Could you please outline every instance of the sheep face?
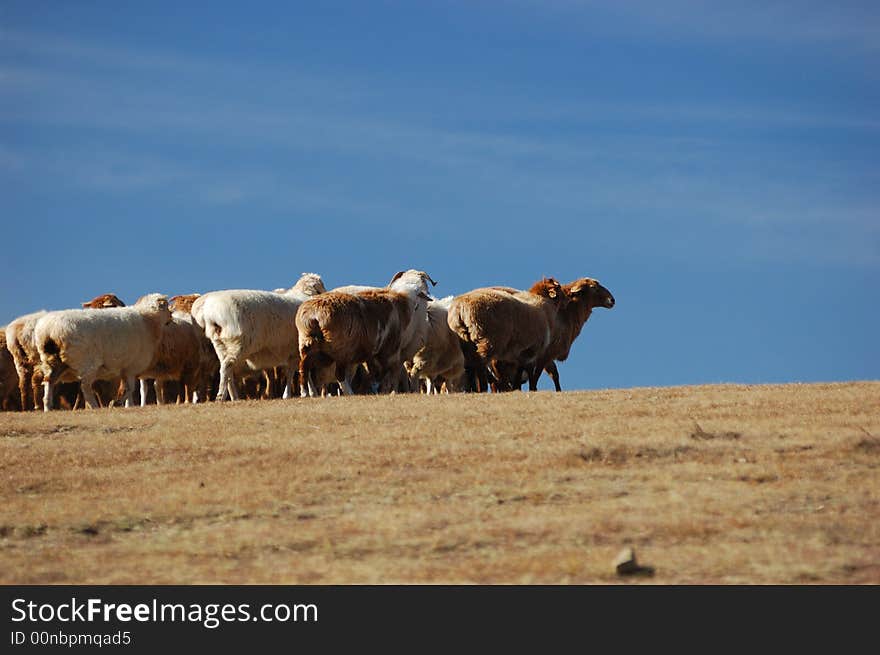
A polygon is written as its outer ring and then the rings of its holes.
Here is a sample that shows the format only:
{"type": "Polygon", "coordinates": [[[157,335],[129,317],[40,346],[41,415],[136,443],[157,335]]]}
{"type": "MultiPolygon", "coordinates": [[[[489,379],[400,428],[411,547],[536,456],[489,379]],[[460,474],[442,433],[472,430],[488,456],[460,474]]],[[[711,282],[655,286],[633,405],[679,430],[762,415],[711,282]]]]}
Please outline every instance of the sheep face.
{"type": "Polygon", "coordinates": [[[169,304],[173,311],[178,311],[186,313],[191,313],[192,306],[195,301],[201,295],[197,293],[192,293],[194,294],[177,295],[169,299],[169,304]]]}
{"type": "Polygon", "coordinates": [[[550,299],[558,308],[562,308],[568,303],[569,299],[562,286],[555,278],[545,278],[534,284],[529,290],[530,293],[550,299]]]}
{"type": "Polygon", "coordinates": [[[320,276],[313,273],[303,273],[293,288],[293,290],[298,291],[308,296],[314,296],[326,293],[326,289],[320,276]]]}
{"type": "Polygon", "coordinates": [[[432,279],[426,272],[413,269],[410,269],[406,271],[400,271],[396,273],[388,284],[388,288],[398,288],[401,284],[401,279],[404,283],[411,280],[419,279],[424,288],[424,292],[427,293],[428,289],[427,285],[430,281],[431,286],[436,286],[437,282],[432,279]]]}
{"type": "Polygon", "coordinates": [[[425,271],[409,270],[396,273],[386,288],[405,293],[411,293],[415,296],[424,300],[432,300],[429,291],[428,282],[436,286],[436,282],[425,271]]]}
{"type": "Polygon", "coordinates": [[[168,303],[168,296],[157,293],[153,293],[140,297],[134,306],[139,308],[144,313],[154,313],[158,315],[162,325],[166,325],[172,322],[173,319],[171,310],[168,303]]]}
{"type": "Polygon", "coordinates": [[[589,278],[582,278],[569,285],[567,291],[572,302],[584,302],[588,303],[593,307],[613,308],[615,304],[615,300],[610,291],[600,284],[597,280],[589,278]]]}
{"type": "Polygon", "coordinates": [[[81,303],[83,308],[100,308],[121,307],[125,307],[125,303],[115,295],[111,293],[107,293],[96,297],[89,301],[81,303]]]}

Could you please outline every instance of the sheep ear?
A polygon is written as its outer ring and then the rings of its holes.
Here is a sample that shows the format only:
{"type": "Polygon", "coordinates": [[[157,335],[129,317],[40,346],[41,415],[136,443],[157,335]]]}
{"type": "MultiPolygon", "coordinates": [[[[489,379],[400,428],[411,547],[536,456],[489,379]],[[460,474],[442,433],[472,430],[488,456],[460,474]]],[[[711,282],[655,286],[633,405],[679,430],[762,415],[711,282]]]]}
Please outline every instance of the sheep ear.
{"type": "Polygon", "coordinates": [[[388,286],[392,285],[399,278],[404,275],[405,271],[398,271],[392,278],[388,286]]]}
{"type": "Polygon", "coordinates": [[[436,286],[437,284],[437,282],[432,279],[431,276],[426,273],[424,273],[424,274],[427,279],[427,280],[431,282],[432,286],[436,286]]]}
{"type": "Polygon", "coordinates": [[[88,305],[88,303],[84,302],[80,304],[83,306],[81,307],[86,308],[88,305]]]}

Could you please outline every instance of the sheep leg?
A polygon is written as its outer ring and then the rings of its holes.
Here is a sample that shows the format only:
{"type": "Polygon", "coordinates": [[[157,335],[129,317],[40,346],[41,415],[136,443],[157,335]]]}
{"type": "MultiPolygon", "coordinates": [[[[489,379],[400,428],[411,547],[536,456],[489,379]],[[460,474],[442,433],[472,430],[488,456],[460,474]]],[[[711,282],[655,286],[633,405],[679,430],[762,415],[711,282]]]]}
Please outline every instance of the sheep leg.
{"type": "Polygon", "coordinates": [[[480,393],[489,391],[489,382],[487,368],[482,363],[472,369],[474,377],[474,385],[476,392],[480,393]]]}
{"type": "Polygon", "coordinates": [[[232,366],[229,361],[222,361],[220,369],[220,379],[216,401],[225,401],[229,396],[229,386],[232,366]]]}
{"type": "Polygon", "coordinates": [[[513,369],[515,371],[509,380],[509,390],[512,391],[514,390],[521,391],[523,383],[530,380],[532,369],[522,365],[520,365],[513,369]]]}
{"type": "Polygon", "coordinates": [[[490,360],[488,368],[489,372],[494,379],[493,391],[497,392],[508,391],[512,390],[512,383],[506,367],[503,363],[496,360],[490,360]]]}
{"type": "Polygon", "coordinates": [[[153,384],[155,394],[156,398],[156,404],[161,405],[165,404],[164,383],[158,379],[154,379],[153,384]]]}
{"type": "Polygon", "coordinates": [[[43,381],[44,392],[43,393],[43,411],[47,412],[54,408],[53,407],[54,383],[48,378],[43,381]]]}
{"type": "Polygon", "coordinates": [[[232,401],[236,401],[240,399],[239,389],[235,381],[231,375],[227,381],[227,385],[229,396],[232,401]]]}
{"type": "Polygon", "coordinates": [[[556,392],[561,392],[561,387],[559,379],[559,374],[557,366],[555,362],[551,360],[545,367],[544,369],[552,379],[556,392]]]}
{"type": "Polygon", "coordinates": [[[145,407],[147,403],[147,397],[148,393],[147,386],[147,380],[142,378],[140,381],[140,406],[145,407]]]}
{"type": "Polygon", "coordinates": [[[198,404],[202,398],[208,400],[208,387],[207,376],[205,371],[201,366],[193,388],[192,399],[193,404],[198,404]]]}
{"type": "Polygon", "coordinates": [[[383,390],[383,384],[386,380],[378,361],[375,358],[366,362],[366,369],[368,374],[368,378],[370,383],[371,393],[375,395],[379,393],[383,390]]]}
{"type": "Polygon", "coordinates": [[[31,370],[31,394],[33,398],[33,406],[35,410],[46,408],[43,401],[43,395],[40,388],[43,386],[43,376],[41,372],[35,370],[31,370]]]}
{"type": "Polygon", "coordinates": [[[136,377],[133,375],[124,374],[123,381],[125,389],[125,407],[132,407],[134,404],[134,393],[136,382],[136,377]]]}
{"type": "Polygon", "coordinates": [[[99,406],[92,385],[95,380],[94,373],[88,372],[83,374],[82,373],[80,389],[84,399],[84,406],[89,409],[97,409],[99,406]]]}
{"type": "Polygon", "coordinates": [[[22,411],[26,411],[32,408],[29,402],[29,391],[33,398],[34,399],[33,408],[36,408],[36,398],[31,387],[32,375],[25,367],[18,367],[17,371],[19,379],[19,390],[20,394],[22,411]]]}
{"type": "Polygon", "coordinates": [[[337,381],[343,394],[347,396],[354,395],[351,383],[353,379],[357,368],[357,364],[353,364],[343,368],[341,365],[337,365],[336,372],[337,381]]]}
{"type": "Polygon", "coordinates": [[[198,368],[194,369],[186,368],[181,377],[181,387],[182,399],[180,402],[184,404],[195,403],[196,393],[200,380],[200,372],[198,368]]]}
{"type": "Polygon", "coordinates": [[[300,359],[298,368],[299,390],[299,394],[302,398],[315,396],[315,386],[312,379],[311,362],[306,360],[308,356],[307,354],[300,359]]]}
{"type": "Polygon", "coordinates": [[[301,351],[299,365],[300,391],[301,397],[316,397],[315,386],[312,379],[312,371],[314,367],[311,353],[307,351],[301,351]]]}
{"type": "MultiPolygon", "coordinates": [[[[55,388],[57,383],[63,372],[63,369],[49,369],[48,375],[40,371],[39,373],[43,387],[43,395],[42,402],[44,413],[54,409],[55,388]]],[[[37,372],[35,370],[35,378],[37,372]]]]}
{"type": "Polygon", "coordinates": [[[292,363],[289,363],[288,365],[282,368],[282,373],[285,377],[285,383],[282,395],[282,399],[289,399],[293,397],[294,393],[293,377],[294,373],[294,369],[292,363]]]}
{"type": "Polygon", "coordinates": [[[418,393],[420,390],[419,378],[413,376],[407,371],[405,366],[401,368],[401,382],[403,386],[403,391],[407,393],[418,393]]]}
{"type": "Polygon", "coordinates": [[[424,378],[426,389],[426,394],[431,396],[433,392],[434,394],[434,386],[430,377],[426,377],[424,378]]]}
{"type": "Polygon", "coordinates": [[[402,370],[402,365],[391,361],[386,369],[377,375],[380,382],[380,391],[386,393],[397,393],[399,390],[400,379],[399,370],[402,370]]]}
{"type": "Polygon", "coordinates": [[[270,399],[275,396],[274,389],[274,384],[273,380],[274,376],[268,369],[263,369],[263,380],[265,384],[264,390],[260,396],[264,399],[270,399]]]}
{"type": "MultiPolygon", "coordinates": [[[[543,364],[537,363],[530,369],[528,369],[528,373],[529,391],[537,391],[537,383],[544,368],[543,364]]],[[[518,379],[520,379],[520,373],[518,372],[518,379]]]]}
{"type": "Polygon", "coordinates": [[[306,389],[308,387],[308,394],[310,398],[316,398],[319,394],[318,383],[317,381],[324,367],[320,365],[321,360],[313,352],[308,351],[300,353],[299,367],[300,393],[305,399],[306,389]]]}

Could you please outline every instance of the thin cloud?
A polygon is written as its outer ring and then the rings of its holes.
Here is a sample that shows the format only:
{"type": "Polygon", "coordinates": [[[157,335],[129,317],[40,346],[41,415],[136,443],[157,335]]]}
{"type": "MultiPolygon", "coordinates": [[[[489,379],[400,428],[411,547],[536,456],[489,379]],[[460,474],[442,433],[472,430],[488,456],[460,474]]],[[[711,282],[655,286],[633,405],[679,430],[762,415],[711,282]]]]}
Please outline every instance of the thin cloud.
{"type": "MultiPolygon", "coordinates": [[[[766,181],[762,163],[723,139],[676,136],[670,129],[637,136],[608,130],[583,130],[586,121],[669,121],[829,127],[877,131],[878,121],[762,108],[683,105],[566,104],[554,101],[511,109],[508,118],[561,121],[556,134],[530,137],[498,131],[468,131],[404,120],[369,118],[354,105],[336,104],[338,87],[302,78],[298,87],[268,85],[259,103],[229,97],[230,83],[253,72],[216,62],[19,35],[11,40],[15,47],[51,57],[49,64],[7,65],[0,67],[0,119],[10,125],[54,126],[162,137],[219,151],[237,148],[255,153],[285,150],[302,155],[313,153],[342,155],[338,171],[355,161],[393,161],[406,165],[408,176],[431,186],[431,176],[441,172],[443,184],[479,203],[489,203],[522,222],[528,212],[558,212],[564,222],[583,214],[610,214],[637,226],[644,216],[660,213],[678,231],[711,229],[712,225],[736,225],[771,236],[789,225],[823,225],[831,219],[842,224],[836,252],[865,251],[862,260],[878,263],[871,257],[876,213],[868,201],[856,202],[825,184],[843,176],[830,160],[780,162],[777,181],[766,181]],[[162,69],[163,85],[146,85],[137,71],[162,69]],[[94,73],[100,66],[113,66],[127,74],[116,80],[94,73]],[[66,56],[88,65],[72,72],[55,67],[66,56]],[[202,81],[202,72],[223,70],[222,83],[202,81]],[[301,95],[311,96],[314,107],[303,109],[297,99],[301,95]],[[711,161],[717,170],[704,170],[711,161]]],[[[199,204],[232,207],[255,201],[265,208],[349,212],[353,215],[432,213],[410,200],[390,200],[385,192],[354,188],[326,179],[317,186],[297,184],[296,178],[253,163],[248,171],[203,170],[199,163],[133,154],[79,150],[73,147],[22,157],[20,148],[0,150],[0,164],[8,170],[30,170],[101,192],[131,194],[157,189],[191,195],[199,204]]],[[[802,236],[814,253],[821,252],[820,229],[802,236]]],[[[287,71],[260,69],[265,79],[288,78],[287,71]]]]}
{"type": "Polygon", "coordinates": [[[579,29],[600,35],[622,38],[674,39],[680,41],[749,45],[757,43],[789,44],[796,43],[835,47],[845,51],[860,50],[873,54],[880,46],[880,10],[875,2],[766,1],[718,2],[709,3],[696,0],[671,0],[660,3],[646,0],[612,3],[587,0],[511,0],[508,4],[565,17],[567,25],[575,24],[579,29]]]}

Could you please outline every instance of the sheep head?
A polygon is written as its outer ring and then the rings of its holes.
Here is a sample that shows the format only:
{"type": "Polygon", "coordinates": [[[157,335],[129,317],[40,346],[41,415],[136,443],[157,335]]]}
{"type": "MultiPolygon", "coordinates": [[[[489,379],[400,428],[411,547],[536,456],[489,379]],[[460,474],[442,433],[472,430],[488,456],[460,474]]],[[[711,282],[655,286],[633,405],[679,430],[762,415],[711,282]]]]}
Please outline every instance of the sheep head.
{"type": "Polygon", "coordinates": [[[551,277],[545,278],[534,284],[529,290],[530,293],[547,298],[554,302],[559,308],[567,304],[568,298],[561,284],[555,279],[551,277]]]}
{"type": "Polygon", "coordinates": [[[89,301],[81,303],[83,308],[99,308],[124,307],[125,303],[115,295],[111,293],[107,293],[98,296],[89,301]]]}
{"type": "Polygon", "coordinates": [[[410,269],[406,271],[400,271],[396,273],[388,284],[388,288],[394,288],[395,284],[399,279],[404,277],[413,278],[417,277],[421,279],[427,290],[427,283],[430,282],[432,286],[436,286],[437,282],[432,279],[430,275],[423,271],[419,271],[414,269],[410,269]]]}
{"type": "Polygon", "coordinates": [[[141,297],[137,301],[134,306],[143,314],[154,314],[158,316],[162,324],[166,325],[172,322],[172,314],[168,302],[168,296],[160,293],[152,293],[141,297]]]}
{"type": "Polygon", "coordinates": [[[615,304],[615,300],[610,291],[600,284],[597,280],[590,278],[583,278],[566,285],[565,289],[566,293],[572,302],[585,302],[591,307],[613,308],[615,304]]]}
{"type": "Polygon", "coordinates": [[[192,306],[195,301],[201,295],[197,293],[178,295],[170,298],[169,303],[173,311],[178,311],[187,313],[191,313],[192,306]]]}
{"type": "Polygon", "coordinates": [[[303,273],[291,291],[297,291],[308,296],[315,296],[326,292],[326,289],[320,276],[313,273],[303,273]]]}

